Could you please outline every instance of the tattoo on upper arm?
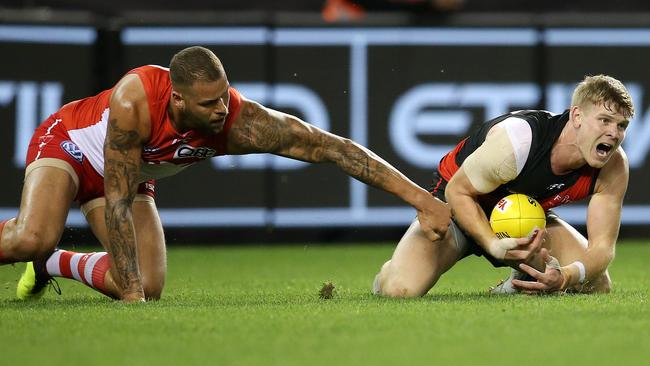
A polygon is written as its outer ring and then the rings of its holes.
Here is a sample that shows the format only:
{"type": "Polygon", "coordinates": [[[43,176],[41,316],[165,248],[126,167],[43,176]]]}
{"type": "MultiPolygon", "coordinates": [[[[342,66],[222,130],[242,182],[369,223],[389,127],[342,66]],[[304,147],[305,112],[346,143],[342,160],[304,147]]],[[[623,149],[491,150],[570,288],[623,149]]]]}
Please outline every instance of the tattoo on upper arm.
{"type": "Polygon", "coordinates": [[[242,110],[242,124],[234,126],[229,137],[236,143],[236,147],[244,152],[268,152],[308,162],[320,163],[325,162],[334,163],[349,175],[363,182],[384,189],[389,177],[399,175],[396,171],[374,155],[374,154],[348,139],[333,135],[308,124],[303,123],[293,117],[269,111],[257,104],[242,110]]]}
{"type": "Polygon", "coordinates": [[[236,127],[235,136],[239,148],[243,148],[247,152],[264,152],[273,153],[309,162],[323,162],[324,148],[328,145],[325,140],[329,137],[315,131],[317,130],[311,126],[303,124],[293,117],[275,111],[271,112],[261,106],[255,104],[243,110],[242,117],[244,123],[236,127]]]}
{"type": "Polygon", "coordinates": [[[140,137],[136,131],[132,130],[125,130],[119,127],[116,119],[111,119],[108,126],[107,136],[111,137],[106,139],[106,143],[110,149],[114,150],[122,154],[122,155],[126,155],[133,147],[138,145],[140,137]]]}
{"type": "Polygon", "coordinates": [[[137,132],[133,130],[125,130],[119,127],[116,119],[112,119],[108,126],[107,137],[105,141],[105,151],[110,150],[119,154],[120,159],[113,159],[110,153],[105,158],[105,185],[119,192],[127,193],[126,197],[132,200],[137,192],[138,167],[139,157],[134,157],[129,155],[133,149],[139,147],[139,136],[137,132]]]}
{"type": "Polygon", "coordinates": [[[236,142],[237,148],[242,149],[244,153],[253,152],[276,152],[283,144],[280,122],[275,119],[262,107],[256,104],[252,104],[242,110],[242,119],[241,123],[235,125],[231,131],[229,138],[236,142]]]}

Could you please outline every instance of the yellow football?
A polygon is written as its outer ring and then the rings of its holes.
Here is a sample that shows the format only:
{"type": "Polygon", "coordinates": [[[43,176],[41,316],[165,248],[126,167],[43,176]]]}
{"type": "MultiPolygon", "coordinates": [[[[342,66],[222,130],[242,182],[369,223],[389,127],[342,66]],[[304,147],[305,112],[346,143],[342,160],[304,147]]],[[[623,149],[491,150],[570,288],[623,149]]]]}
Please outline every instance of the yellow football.
{"type": "Polygon", "coordinates": [[[545,228],[546,222],[546,216],[544,211],[540,204],[534,199],[526,195],[520,194],[512,194],[503,198],[496,204],[491,213],[490,218],[490,224],[494,232],[498,238],[505,238],[509,237],[514,238],[527,237],[536,228],[545,228]]]}

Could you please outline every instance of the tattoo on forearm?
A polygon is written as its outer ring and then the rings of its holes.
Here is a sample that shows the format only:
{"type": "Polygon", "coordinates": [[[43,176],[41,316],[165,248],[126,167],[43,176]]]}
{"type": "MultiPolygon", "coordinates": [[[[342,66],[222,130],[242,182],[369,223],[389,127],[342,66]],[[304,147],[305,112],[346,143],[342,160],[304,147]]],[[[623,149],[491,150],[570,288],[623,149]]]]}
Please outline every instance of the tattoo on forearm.
{"type": "Polygon", "coordinates": [[[125,199],[117,202],[110,206],[107,203],[106,212],[106,216],[107,228],[110,240],[110,250],[121,286],[125,289],[136,290],[141,290],[141,285],[139,282],[139,273],[137,263],[137,255],[136,251],[134,229],[132,223],[132,217],[130,213],[130,207],[131,203],[125,199]]]}
{"type": "Polygon", "coordinates": [[[139,137],[136,131],[122,129],[117,125],[117,121],[114,119],[109,122],[105,147],[105,168],[104,175],[106,191],[116,193],[119,198],[115,200],[108,195],[105,211],[105,219],[110,240],[108,244],[121,286],[125,289],[133,291],[141,291],[141,286],[138,269],[135,236],[131,211],[132,204],[137,192],[139,169],[139,157],[134,157],[129,154],[135,147],[139,146],[139,137]]]}
{"type": "Polygon", "coordinates": [[[345,171],[350,175],[363,182],[379,188],[386,188],[385,184],[390,178],[398,175],[396,171],[373,155],[372,153],[362,148],[356,144],[348,141],[337,150],[330,153],[337,157],[336,161],[339,167],[345,171]]]}

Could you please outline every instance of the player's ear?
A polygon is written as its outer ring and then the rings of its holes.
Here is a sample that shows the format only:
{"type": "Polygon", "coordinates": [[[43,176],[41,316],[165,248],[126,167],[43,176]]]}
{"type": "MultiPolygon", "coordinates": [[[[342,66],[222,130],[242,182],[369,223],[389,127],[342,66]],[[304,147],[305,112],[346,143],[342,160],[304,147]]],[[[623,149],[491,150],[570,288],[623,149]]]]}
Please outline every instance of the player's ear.
{"type": "Polygon", "coordinates": [[[177,91],[172,89],[172,91],[171,100],[175,107],[181,110],[183,110],[185,106],[185,102],[183,97],[182,94],[177,91]]]}
{"type": "Polygon", "coordinates": [[[577,106],[571,106],[570,111],[570,120],[574,127],[578,128],[581,125],[584,112],[581,107],[577,106]]]}

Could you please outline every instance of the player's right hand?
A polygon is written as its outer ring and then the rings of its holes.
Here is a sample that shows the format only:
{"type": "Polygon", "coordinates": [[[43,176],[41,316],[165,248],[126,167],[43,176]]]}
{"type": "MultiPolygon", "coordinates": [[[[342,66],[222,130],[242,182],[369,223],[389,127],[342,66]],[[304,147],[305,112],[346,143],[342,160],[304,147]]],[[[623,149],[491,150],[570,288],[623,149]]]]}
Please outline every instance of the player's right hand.
{"type": "Polygon", "coordinates": [[[426,205],[421,205],[417,212],[417,216],[422,230],[430,241],[435,241],[444,237],[451,222],[451,211],[446,203],[428,194],[428,200],[426,205]]]}
{"type": "Polygon", "coordinates": [[[545,232],[544,229],[536,229],[531,236],[523,238],[506,238],[500,239],[496,238],[491,242],[487,250],[489,254],[498,259],[510,262],[528,262],[534,255],[538,253],[541,248],[543,237],[545,232]]]}

